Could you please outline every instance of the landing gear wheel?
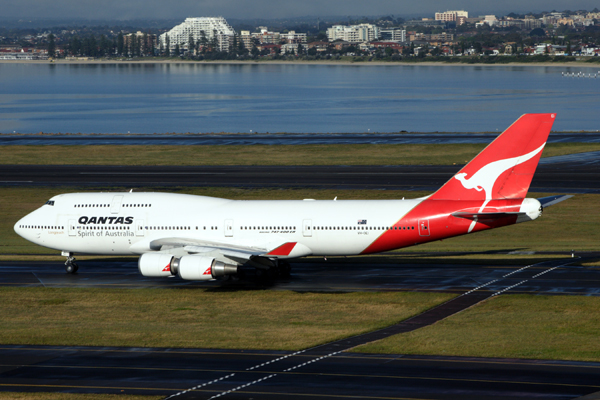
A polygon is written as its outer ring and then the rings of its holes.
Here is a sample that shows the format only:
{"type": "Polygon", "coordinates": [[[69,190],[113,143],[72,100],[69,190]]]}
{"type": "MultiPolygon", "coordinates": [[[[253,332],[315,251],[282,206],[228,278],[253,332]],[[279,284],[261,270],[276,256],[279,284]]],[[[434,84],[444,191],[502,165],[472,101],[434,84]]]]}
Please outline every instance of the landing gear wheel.
{"type": "Polygon", "coordinates": [[[77,264],[73,262],[67,262],[65,265],[65,269],[67,273],[71,274],[75,274],[78,270],[78,264],[77,264]]]}
{"type": "MultiPolygon", "coordinates": [[[[68,253],[68,254],[67,259],[65,263],[65,269],[68,274],[75,274],[79,268],[77,263],[75,263],[75,257],[73,257],[72,253],[68,253]]],[[[63,255],[67,255],[67,254],[63,254],[63,255]]]]}
{"type": "Polygon", "coordinates": [[[279,272],[281,277],[285,278],[289,278],[291,274],[291,265],[287,262],[281,262],[279,265],[279,272]]]}

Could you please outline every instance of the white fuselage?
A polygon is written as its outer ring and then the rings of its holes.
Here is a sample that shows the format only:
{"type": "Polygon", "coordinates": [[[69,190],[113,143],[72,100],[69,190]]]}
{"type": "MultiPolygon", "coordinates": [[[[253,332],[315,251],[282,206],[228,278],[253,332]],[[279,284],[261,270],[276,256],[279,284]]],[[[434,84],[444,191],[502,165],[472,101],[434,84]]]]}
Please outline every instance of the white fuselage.
{"type": "MultiPolygon", "coordinates": [[[[352,255],[361,253],[380,236],[423,200],[357,200],[240,201],[189,195],[161,193],[76,193],[55,196],[45,205],[21,219],[15,226],[15,231],[27,240],[46,247],[66,252],[105,255],[123,255],[140,254],[154,250],[153,241],[169,238],[269,249],[286,242],[296,242],[302,245],[297,256],[314,255],[352,255]]],[[[415,226],[404,227],[406,234],[414,234],[415,226]]]]}

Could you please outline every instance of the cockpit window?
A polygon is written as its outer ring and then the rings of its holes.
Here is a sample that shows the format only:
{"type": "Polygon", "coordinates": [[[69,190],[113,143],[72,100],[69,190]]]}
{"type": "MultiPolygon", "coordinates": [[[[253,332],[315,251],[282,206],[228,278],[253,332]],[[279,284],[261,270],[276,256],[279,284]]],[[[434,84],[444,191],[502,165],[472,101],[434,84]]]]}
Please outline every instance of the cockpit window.
{"type": "Polygon", "coordinates": [[[50,200],[45,203],[47,205],[54,206],[54,203],[56,203],[52,200],[50,200]]]}

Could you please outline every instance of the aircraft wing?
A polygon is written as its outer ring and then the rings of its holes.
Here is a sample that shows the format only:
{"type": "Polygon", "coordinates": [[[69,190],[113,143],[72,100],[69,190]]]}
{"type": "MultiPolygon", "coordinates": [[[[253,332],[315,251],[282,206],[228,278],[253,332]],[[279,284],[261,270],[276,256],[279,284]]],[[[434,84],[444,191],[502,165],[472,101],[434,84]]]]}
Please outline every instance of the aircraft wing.
{"type": "Polygon", "coordinates": [[[294,242],[277,241],[260,245],[248,245],[208,241],[186,238],[162,238],[150,242],[148,246],[151,250],[158,251],[167,251],[191,254],[201,254],[212,255],[219,254],[242,263],[255,257],[278,258],[294,258],[309,255],[312,253],[310,249],[300,243],[294,242]]]}
{"type": "Polygon", "coordinates": [[[572,195],[553,195],[555,196],[550,196],[542,198],[537,199],[541,204],[544,208],[551,206],[568,199],[574,196],[572,195]]]}

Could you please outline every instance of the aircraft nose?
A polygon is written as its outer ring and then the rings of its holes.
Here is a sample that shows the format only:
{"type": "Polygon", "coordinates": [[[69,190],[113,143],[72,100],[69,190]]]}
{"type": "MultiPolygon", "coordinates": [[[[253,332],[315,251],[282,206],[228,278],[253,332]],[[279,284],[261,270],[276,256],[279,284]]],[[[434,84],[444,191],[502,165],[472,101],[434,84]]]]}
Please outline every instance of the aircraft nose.
{"type": "Polygon", "coordinates": [[[27,224],[25,223],[26,217],[22,218],[18,221],[15,224],[13,228],[15,232],[16,233],[20,236],[23,237],[23,234],[24,226],[27,224]]]}

